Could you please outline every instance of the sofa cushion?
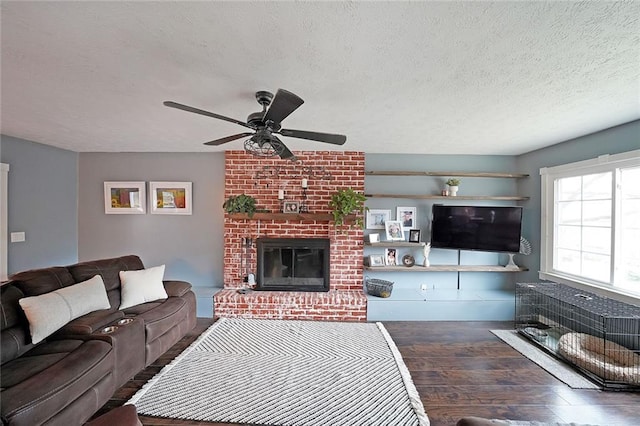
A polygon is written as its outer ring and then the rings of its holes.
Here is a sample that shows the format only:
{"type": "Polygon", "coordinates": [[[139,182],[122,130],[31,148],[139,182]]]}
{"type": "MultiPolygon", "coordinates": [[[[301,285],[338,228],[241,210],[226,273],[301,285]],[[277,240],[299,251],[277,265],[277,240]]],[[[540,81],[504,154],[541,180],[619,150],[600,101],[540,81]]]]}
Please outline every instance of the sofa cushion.
{"type": "Polygon", "coordinates": [[[110,426],[114,425],[121,426],[143,426],[139,419],[135,405],[127,404],[122,406],[115,408],[85,424],[85,426],[110,426]]]}
{"type": "Polygon", "coordinates": [[[104,282],[112,309],[117,310],[120,304],[120,284],[119,271],[140,270],[145,268],[140,258],[134,255],[126,255],[126,256],[82,262],[74,265],[68,266],[68,270],[76,282],[84,281],[95,275],[100,275],[104,282]]]}
{"type": "Polygon", "coordinates": [[[3,389],[0,401],[2,418],[10,424],[43,424],[70,405],[98,383],[108,380],[107,390],[110,394],[100,396],[100,401],[106,401],[114,390],[112,371],[114,367],[114,356],[111,345],[107,342],[96,340],[88,341],[67,341],[45,342],[19,358],[4,365],[0,371],[3,389]],[[11,373],[12,377],[5,378],[6,373],[11,373]],[[36,366],[36,371],[29,371],[36,366]],[[28,360],[33,356],[34,360],[28,360]]]}
{"type": "Polygon", "coordinates": [[[120,310],[125,309],[136,305],[163,299],[168,297],[163,284],[163,280],[165,265],[159,266],[137,271],[120,271],[121,289],[121,299],[120,310]]]}
{"type": "Polygon", "coordinates": [[[35,296],[43,294],[73,285],[77,282],[66,267],[50,267],[50,268],[36,269],[22,272],[12,275],[10,278],[14,285],[20,289],[26,296],[35,296]]]}
{"type": "Polygon", "coordinates": [[[32,343],[38,343],[51,334],[72,320],[88,313],[101,309],[106,309],[110,307],[105,288],[101,277],[97,275],[89,280],[42,295],[23,298],[18,301],[24,311],[29,323],[32,343]]]}
{"type": "Polygon", "coordinates": [[[143,320],[145,325],[146,343],[151,342],[174,327],[188,315],[188,309],[184,309],[186,305],[184,298],[176,298],[172,297],[167,299],[162,302],[155,302],[138,305],[134,307],[124,310],[125,314],[134,314],[143,320]]]}
{"type": "Polygon", "coordinates": [[[540,421],[530,421],[510,420],[492,419],[470,416],[459,419],[455,426],[597,426],[594,425],[571,423],[544,422],[540,421]]]}
{"type": "Polygon", "coordinates": [[[79,340],[59,340],[40,345],[36,347],[25,355],[11,362],[2,368],[2,384],[3,388],[9,388],[33,376],[50,367],[78,348],[83,342],[79,340]]]}

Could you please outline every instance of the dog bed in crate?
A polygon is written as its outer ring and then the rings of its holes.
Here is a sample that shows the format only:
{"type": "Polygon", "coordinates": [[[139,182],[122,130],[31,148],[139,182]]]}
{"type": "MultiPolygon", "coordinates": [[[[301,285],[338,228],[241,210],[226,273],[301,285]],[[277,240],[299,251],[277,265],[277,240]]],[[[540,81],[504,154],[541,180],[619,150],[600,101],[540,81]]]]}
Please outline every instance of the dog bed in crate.
{"type": "Polygon", "coordinates": [[[386,298],[390,297],[393,289],[393,282],[385,280],[366,277],[365,276],[364,283],[365,290],[368,294],[379,297],[386,298]]]}
{"type": "Polygon", "coordinates": [[[571,362],[605,380],[640,386],[640,356],[627,348],[616,343],[591,335],[583,333],[567,333],[559,338],[557,350],[559,354],[571,362]]]}

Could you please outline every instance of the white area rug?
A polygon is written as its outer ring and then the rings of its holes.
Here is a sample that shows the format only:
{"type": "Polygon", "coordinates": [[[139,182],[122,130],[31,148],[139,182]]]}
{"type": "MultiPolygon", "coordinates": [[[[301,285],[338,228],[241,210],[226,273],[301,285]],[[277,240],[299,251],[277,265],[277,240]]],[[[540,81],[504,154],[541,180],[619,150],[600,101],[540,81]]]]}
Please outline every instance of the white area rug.
{"type": "Polygon", "coordinates": [[[277,320],[221,319],[204,332],[195,342],[139,390],[128,403],[136,405],[139,413],[150,416],[214,422],[247,423],[258,425],[295,426],[360,425],[429,426],[429,421],[409,373],[395,345],[382,324],[277,320]]]}
{"type": "Polygon", "coordinates": [[[601,387],[592,382],[561,361],[555,358],[533,344],[514,330],[491,330],[492,333],[526,357],[566,384],[570,387],[576,389],[601,389],[601,387]]]}

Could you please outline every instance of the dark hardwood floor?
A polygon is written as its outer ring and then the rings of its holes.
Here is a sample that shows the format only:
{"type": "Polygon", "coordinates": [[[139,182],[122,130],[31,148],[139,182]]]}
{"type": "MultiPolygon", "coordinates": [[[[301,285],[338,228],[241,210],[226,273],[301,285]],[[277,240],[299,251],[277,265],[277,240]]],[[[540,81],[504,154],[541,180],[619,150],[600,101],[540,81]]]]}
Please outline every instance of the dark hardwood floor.
{"type": "MultiPolygon", "coordinates": [[[[432,426],[453,426],[459,418],[466,416],[567,423],[571,422],[607,426],[640,426],[640,393],[571,389],[490,333],[491,329],[512,328],[512,322],[385,322],[385,326],[400,350],[419,392],[432,426]]],[[[176,356],[214,321],[210,319],[199,319],[195,329],[153,364],[120,388],[98,414],[124,403],[149,379],[176,356]]],[[[140,416],[144,425],[229,425],[221,423],[203,423],[153,418],[140,416]]]]}

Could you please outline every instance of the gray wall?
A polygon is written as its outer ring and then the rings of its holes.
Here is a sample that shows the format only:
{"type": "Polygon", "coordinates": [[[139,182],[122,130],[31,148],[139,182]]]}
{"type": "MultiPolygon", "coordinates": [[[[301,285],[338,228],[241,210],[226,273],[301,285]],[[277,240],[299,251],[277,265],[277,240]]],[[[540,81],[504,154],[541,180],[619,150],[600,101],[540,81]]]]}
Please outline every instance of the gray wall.
{"type": "Polygon", "coordinates": [[[1,135],[0,161],[10,165],[8,184],[8,232],[26,232],[26,242],[8,243],[8,274],[15,273],[24,270],[55,265],[65,265],[75,263],[78,257],[77,206],[78,154],[73,152],[33,142],[1,135]]]}
{"type": "Polygon", "coordinates": [[[223,286],[223,247],[224,153],[81,153],[79,173],[79,223],[78,254],[81,261],[131,254],[139,255],[147,267],[166,264],[165,278],[189,281],[195,286],[204,287],[223,286]],[[193,182],[193,215],[151,215],[148,208],[146,215],[106,215],[104,211],[103,185],[104,181],[145,181],[148,195],[150,181],[164,181],[193,182]]]}
{"type": "Polygon", "coordinates": [[[530,236],[534,255],[524,257],[523,263],[530,268],[529,272],[522,276],[529,281],[539,281],[538,274],[540,266],[541,198],[540,168],[553,166],[591,159],[603,154],[613,154],[640,149],[640,119],[633,122],[618,126],[599,132],[525,154],[517,157],[517,167],[521,172],[531,174],[530,178],[519,183],[519,191],[528,194],[531,198],[529,206],[525,212],[526,218],[524,225],[523,233],[530,236]]]}

